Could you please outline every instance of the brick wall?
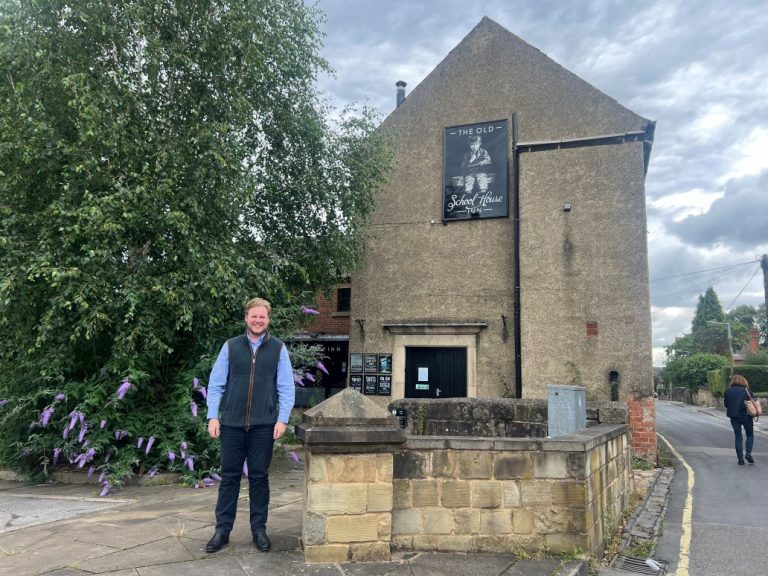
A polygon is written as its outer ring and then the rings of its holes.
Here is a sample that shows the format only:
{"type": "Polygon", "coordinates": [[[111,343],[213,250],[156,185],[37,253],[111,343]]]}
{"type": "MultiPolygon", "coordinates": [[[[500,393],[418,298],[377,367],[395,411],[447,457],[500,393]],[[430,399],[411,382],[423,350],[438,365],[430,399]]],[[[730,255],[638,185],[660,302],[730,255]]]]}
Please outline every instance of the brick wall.
{"type": "Polygon", "coordinates": [[[631,396],[627,400],[627,404],[629,416],[630,437],[635,456],[651,462],[655,462],[657,454],[657,447],[655,423],[655,400],[650,397],[631,396]]]}
{"type": "Polygon", "coordinates": [[[336,291],[335,287],[331,294],[331,298],[326,298],[321,292],[317,295],[315,308],[320,314],[314,317],[305,330],[311,333],[316,333],[320,332],[331,335],[348,335],[350,318],[349,313],[336,313],[336,291]]]}

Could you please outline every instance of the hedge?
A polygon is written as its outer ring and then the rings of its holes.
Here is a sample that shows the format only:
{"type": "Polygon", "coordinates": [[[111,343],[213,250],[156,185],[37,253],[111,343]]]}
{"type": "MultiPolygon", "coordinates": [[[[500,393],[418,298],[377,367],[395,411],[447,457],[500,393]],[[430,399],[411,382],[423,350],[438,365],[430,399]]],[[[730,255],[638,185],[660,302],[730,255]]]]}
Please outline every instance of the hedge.
{"type": "MultiPolygon", "coordinates": [[[[753,393],[768,393],[768,366],[764,365],[737,365],[733,367],[733,373],[744,376],[748,380],[750,388],[753,393]]],[[[727,383],[730,381],[730,367],[725,367],[717,371],[710,371],[720,373],[720,383],[714,377],[710,380],[710,372],[707,373],[708,384],[713,394],[718,394],[716,390],[718,385],[722,382],[722,389],[719,394],[723,394],[727,383]]]]}

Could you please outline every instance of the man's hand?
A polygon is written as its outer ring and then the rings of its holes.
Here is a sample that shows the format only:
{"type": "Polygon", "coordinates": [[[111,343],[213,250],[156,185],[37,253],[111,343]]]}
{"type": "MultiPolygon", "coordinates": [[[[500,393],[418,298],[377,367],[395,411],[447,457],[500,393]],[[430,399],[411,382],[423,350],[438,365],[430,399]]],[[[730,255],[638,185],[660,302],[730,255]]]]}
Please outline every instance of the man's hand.
{"type": "Polygon", "coordinates": [[[282,437],[287,427],[285,423],[278,421],[274,427],[273,435],[273,439],[276,440],[282,437]]]}
{"type": "Polygon", "coordinates": [[[218,438],[220,434],[220,428],[219,419],[213,418],[208,421],[208,432],[211,438],[218,438]]]}

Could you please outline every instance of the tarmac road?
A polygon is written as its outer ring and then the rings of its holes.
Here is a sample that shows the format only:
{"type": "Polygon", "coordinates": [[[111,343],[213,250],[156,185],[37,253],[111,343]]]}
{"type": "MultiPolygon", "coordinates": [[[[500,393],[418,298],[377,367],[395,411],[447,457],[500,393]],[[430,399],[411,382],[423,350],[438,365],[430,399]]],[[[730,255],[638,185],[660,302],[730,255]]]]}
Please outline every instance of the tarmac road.
{"type": "Polygon", "coordinates": [[[676,402],[657,401],[657,430],[674,448],[684,462],[678,464],[664,520],[664,532],[657,546],[655,557],[669,561],[668,573],[678,576],[765,576],[768,572],[768,436],[763,418],[756,426],[754,451],[755,465],[737,466],[732,428],[722,409],[703,409],[676,402]]]}

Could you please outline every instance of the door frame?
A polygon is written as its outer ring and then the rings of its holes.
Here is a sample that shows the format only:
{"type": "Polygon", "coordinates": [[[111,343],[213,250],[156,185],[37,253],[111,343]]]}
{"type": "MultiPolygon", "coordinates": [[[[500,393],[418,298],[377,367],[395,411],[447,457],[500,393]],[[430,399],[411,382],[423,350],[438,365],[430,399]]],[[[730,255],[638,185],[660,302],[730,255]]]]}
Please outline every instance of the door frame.
{"type": "Polygon", "coordinates": [[[393,350],[392,383],[392,400],[405,398],[405,347],[410,346],[415,347],[466,348],[467,354],[467,371],[466,378],[468,398],[477,398],[477,345],[478,335],[487,325],[482,322],[472,324],[385,324],[384,328],[394,335],[393,350]]]}

